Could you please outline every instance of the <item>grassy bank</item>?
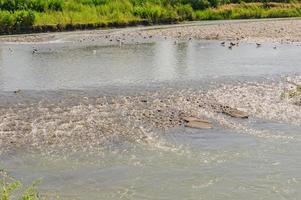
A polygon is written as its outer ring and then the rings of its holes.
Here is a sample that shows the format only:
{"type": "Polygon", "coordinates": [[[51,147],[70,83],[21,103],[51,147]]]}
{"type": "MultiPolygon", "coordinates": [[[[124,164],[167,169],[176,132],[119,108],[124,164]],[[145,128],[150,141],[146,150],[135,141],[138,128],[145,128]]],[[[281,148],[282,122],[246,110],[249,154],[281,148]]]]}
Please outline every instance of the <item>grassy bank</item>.
{"type": "Polygon", "coordinates": [[[296,17],[301,17],[301,4],[292,4],[270,3],[266,4],[262,3],[243,3],[241,4],[233,4],[221,6],[217,8],[202,10],[204,11],[196,11],[196,19],[201,20],[210,20],[233,19],[245,19],[266,18],[273,18],[296,17]]]}
{"type": "Polygon", "coordinates": [[[64,0],[0,0],[0,34],[53,31],[81,29],[91,29],[101,27],[114,27],[144,24],[176,23],[181,21],[196,20],[236,19],[260,18],[277,17],[297,17],[301,16],[301,5],[299,2],[282,0],[276,3],[272,3],[265,0],[258,2],[248,0],[246,2],[235,0],[64,0]]]}

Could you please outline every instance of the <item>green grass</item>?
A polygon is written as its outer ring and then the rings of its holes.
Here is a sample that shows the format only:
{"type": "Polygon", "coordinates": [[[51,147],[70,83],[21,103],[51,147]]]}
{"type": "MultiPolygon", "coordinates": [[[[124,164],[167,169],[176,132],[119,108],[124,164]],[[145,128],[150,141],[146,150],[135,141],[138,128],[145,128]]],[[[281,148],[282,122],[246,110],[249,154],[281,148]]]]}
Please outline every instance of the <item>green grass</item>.
{"type": "Polygon", "coordinates": [[[211,20],[232,19],[243,19],[266,18],[270,18],[293,17],[301,17],[301,4],[273,4],[251,3],[248,4],[241,4],[227,5],[212,9],[208,9],[201,11],[196,11],[196,19],[201,20],[211,20]]]}
{"type": "Polygon", "coordinates": [[[301,97],[301,85],[296,84],[295,87],[295,88],[285,91],[281,94],[281,97],[283,98],[287,98],[291,99],[289,98],[301,97]]]}
{"type": "Polygon", "coordinates": [[[19,33],[37,31],[46,31],[51,27],[52,31],[68,29],[68,28],[84,28],[88,27],[93,28],[109,26],[117,26],[134,24],[173,23],[191,20],[207,20],[230,19],[266,18],[273,17],[297,17],[301,16],[301,8],[300,3],[290,0],[273,0],[279,3],[270,3],[269,0],[244,0],[246,1],[236,0],[0,0],[0,34],[19,33]]]}
{"type": "Polygon", "coordinates": [[[26,187],[24,187],[20,181],[16,180],[8,175],[7,173],[2,170],[0,173],[0,179],[1,177],[0,184],[0,200],[9,200],[13,199],[26,200],[40,200],[41,198],[37,190],[37,187],[40,182],[41,181],[36,181],[31,184],[30,186],[26,187]]]}

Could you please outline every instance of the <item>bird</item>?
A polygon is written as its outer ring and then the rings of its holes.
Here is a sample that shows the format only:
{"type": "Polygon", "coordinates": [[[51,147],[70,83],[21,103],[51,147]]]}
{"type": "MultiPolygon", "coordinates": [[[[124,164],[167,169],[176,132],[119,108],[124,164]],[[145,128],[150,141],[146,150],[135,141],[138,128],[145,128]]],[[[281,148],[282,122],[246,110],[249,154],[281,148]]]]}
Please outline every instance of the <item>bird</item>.
{"type": "Polygon", "coordinates": [[[14,91],[15,94],[17,94],[21,92],[20,88],[19,90],[14,91]]]}
{"type": "Polygon", "coordinates": [[[224,46],[225,45],[225,41],[221,42],[221,45],[224,46]]]}
{"type": "Polygon", "coordinates": [[[231,45],[227,47],[229,48],[228,49],[232,50],[232,45],[231,45]]]}
{"type": "Polygon", "coordinates": [[[274,45],[273,49],[277,49],[276,45],[275,47],[274,45]]]}
{"type": "Polygon", "coordinates": [[[34,47],[32,52],[33,54],[37,53],[38,50],[34,47]]]}
{"type": "Polygon", "coordinates": [[[262,45],[260,43],[256,43],[257,47],[260,47],[262,45]]]}

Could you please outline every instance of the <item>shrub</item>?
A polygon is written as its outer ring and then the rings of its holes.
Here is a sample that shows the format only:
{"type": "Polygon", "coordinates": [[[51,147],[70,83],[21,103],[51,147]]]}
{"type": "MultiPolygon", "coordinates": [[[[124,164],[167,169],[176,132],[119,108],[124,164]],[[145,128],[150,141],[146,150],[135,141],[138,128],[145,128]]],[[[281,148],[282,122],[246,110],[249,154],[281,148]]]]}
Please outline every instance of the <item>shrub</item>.
{"type": "Polygon", "coordinates": [[[48,4],[47,6],[47,1],[43,0],[33,0],[29,1],[28,5],[29,9],[34,10],[38,12],[45,12],[47,8],[48,4]]]}
{"type": "Polygon", "coordinates": [[[193,7],[192,8],[196,10],[205,9],[211,6],[210,5],[210,4],[208,0],[183,0],[182,3],[185,4],[189,4],[193,7]]]}
{"type": "Polygon", "coordinates": [[[0,0],[0,6],[1,10],[13,11],[20,10],[28,10],[28,9],[40,12],[43,12],[47,10],[48,8],[49,10],[62,11],[63,9],[64,1],[62,0],[0,0]]]}
{"type": "Polygon", "coordinates": [[[3,33],[8,32],[14,25],[14,19],[13,15],[12,15],[7,11],[1,11],[0,14],[0,32],[3,33]]]}
{"type": "Polygon", "coordinates": [[[14,26],[17,28],[23,28],[32,26],[34,24],[35,16],[33,12],[31,11],[25,11],[21,10],[23,11],[16,11],[14,14],[15,22],[14,26]]]}
{"type": "Polygon", "coordinates": [[[189,5],[180,5],[182,6],[178,6],[177,9],[177,13],[181,21],[186,20],[193,20],[195,19],[195,15],[193,10],[191,6],[189,5]]]}
{"type": "Polygon", "coordinates": [[[0,32],[3,33],[7,33],[13,31],[11,30],[15,30],[19,31],[23,29],[31,27],[34,23],[35,19],[35,16],[33,12],[32,11],[28,11],[20,10],[22,11],[17,11],[13,13],[11,13],[7,11],[1,11],[0,14],[0,32]]]}
{"type": "Polygon", "coordinates": [[[209,0],[210,7],[214,7],[215,8],[219,6],[221,2],[219,1],[221,0],[209,0]]]}
{"type": "Polygon", "coordinates": [[[48,0],[48,9],[58,11],[62,11],[63,9],[64,1],[62,0],[48,0]]]}

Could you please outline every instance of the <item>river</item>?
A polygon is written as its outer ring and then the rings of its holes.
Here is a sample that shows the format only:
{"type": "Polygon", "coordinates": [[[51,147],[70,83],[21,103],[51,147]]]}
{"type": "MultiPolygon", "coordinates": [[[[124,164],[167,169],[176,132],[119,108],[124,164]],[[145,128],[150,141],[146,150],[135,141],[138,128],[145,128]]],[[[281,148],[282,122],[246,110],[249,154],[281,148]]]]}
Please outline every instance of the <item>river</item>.
{"type": "MultiPolygon", "coordinates": [[[[151,39],[137,44],[133,42],[117,45],[98,42],[73,44],[69,43],[7,44],[0,47],[1,136],[3,141],[8,133],[23,142],[14,141],[19,145],[3,145],[0,160],[0,166],[5,169],[13,176],[28,184],[34,180],[43,179],[39,189],[44,194],[51,196],[59,195],[63,199],[198,199],[215,200],[226,199],[239,200],[245,198],[252,200],[297,199],[301,196],[301,173],[300,162],[301,142],[300,107],[284,104],[290,109],[296,109],[294,113],[285,112],[277,105],[269,109],[278,97],[272,92],[285,76],[300,76],[300,46],[293,44],[280,44],[264,43],[259,47],[253,43],[242,43],[230,49],[221,45],[219,41],[193,40],[151,39]],[[142,97],[154,102],[158,99],[170,99],[198,95],[200,90],[209,93],[219,92],[217,96],[242,107],[247,106],[245,102],[241,102],[234,96],[228,97],[230,89],[236,92],[241,90],[251,105],[258,106],[262,104],[264,115],[255,110],[248,119],[221,118],[222,114],[203,114],[214,122],[214,128],[209,130],[190,129],[182,125],[163,129],[149,125],[144,127],[142,121],[130,123],[130,118],[125,118],[131,110],[146,108],[134,103],[142,97]],[[138,137],[119,136],[122,131],[136,135],[134,126],[143,129],[149,140],[144,142],[138,137]],[[62,139],[53,140],[54,145],[48,143],[48,134],[62,135],[62,139]],[[29,134],[45,134],[35,141],[29,134]],[[89,137],[94,137],[82,147],[79,143],[89,137]],[[128,103],[123,103],[126,97],[136,99],[128,103]],[[72,133],[81,138],[73,141],[72,133]],[[103,130],[107,122],[111,127],[103,130]],[[259,99],[266,94],[269,98],[259,99]],[[96,134],[105,130],[109,133],[96,134]],[[220,88],[225,85],[224,93],[220,88]],[[30,148],[23,148],[26,143],[30,148]],[[94,140],[102,140],[101,144],[94,140]],[[85,147],[91,143],[91,148],[85,147]],[[252,85],[252,91],[248,85],[252,85]]],[[[182,106],[181,101],[174,100],[173,110],[182,106]]]]}

